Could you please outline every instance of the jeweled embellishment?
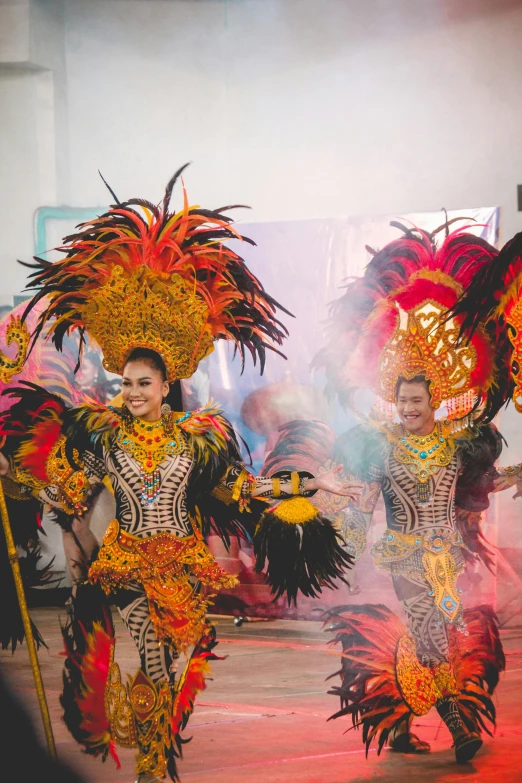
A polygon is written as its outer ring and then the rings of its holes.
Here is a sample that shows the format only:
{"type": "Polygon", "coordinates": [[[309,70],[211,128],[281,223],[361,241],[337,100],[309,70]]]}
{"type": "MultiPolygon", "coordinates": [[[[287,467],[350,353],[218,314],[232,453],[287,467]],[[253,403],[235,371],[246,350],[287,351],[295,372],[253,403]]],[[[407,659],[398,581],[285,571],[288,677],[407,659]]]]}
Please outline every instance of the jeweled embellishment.
{"type": "Polygon", "coordinates": [[[393,453],[396,460],[407,467],[416,480],[416,499],[421,505],[431,502],[432,496],[430,479],[440,468],[449,465],[455,453],[455,448],[453,439],[444,433],[442,424],[439,420],[432,432],[425,436],[416,436],[403,430],[403,434],[395,442],[393,453]]]}
{"type": "Polygon", "coordinates": [[[161,473],[159,467],[168,457],[183,453],[185,446],[185,441],[179,424],[185,421],[191,416],[189,412],[181,416],[171,413],[168,418],[163,417],[158,422],[149,422],[133,417],[122,417],[122,425],[116,435],[116,446],[133,457],[140,464],[140,476],[142,484],[141,500],[143,506],[148,507],[157,504],[161,489],[161,473]]]}

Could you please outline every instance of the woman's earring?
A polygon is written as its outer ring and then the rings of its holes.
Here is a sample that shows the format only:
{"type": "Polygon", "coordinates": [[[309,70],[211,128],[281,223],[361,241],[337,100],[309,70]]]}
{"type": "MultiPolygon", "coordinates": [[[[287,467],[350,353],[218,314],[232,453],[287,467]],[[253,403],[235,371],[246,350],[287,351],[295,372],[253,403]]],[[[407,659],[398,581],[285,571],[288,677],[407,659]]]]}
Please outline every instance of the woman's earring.
{"type": "Polygon", "coordinates": [[[163,429],[166,434],[170,434],[173,426],[172,423],[171,410],[171,406],[167,403],[163,403],[161,407],[162,421],[163,429]]]}

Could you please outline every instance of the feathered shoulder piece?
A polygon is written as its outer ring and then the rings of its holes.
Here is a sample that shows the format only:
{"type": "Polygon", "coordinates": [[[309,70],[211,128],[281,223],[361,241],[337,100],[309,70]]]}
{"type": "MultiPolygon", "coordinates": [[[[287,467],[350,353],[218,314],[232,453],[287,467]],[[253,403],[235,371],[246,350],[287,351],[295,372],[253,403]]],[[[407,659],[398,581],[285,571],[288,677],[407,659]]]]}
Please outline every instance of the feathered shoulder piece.
{"type": "Polygon", "coordinates": [[[17,480],[35,488],[41,488],[51,483],[48,473],[49,462],[62,436],[62,428],[67,408],[61,398],[32,383],[24,382],[18,388],[4,391],[5,395],[16,401],[0,415],[0,441],[4,441],[2,451],[9,460],[14,474],[17,480]]]}
{"type": "Polygon", "coordinates": [[[434,234],[393,223],[404,234],[374,254],[362,277],[350,281],[343,296],[331,305],[328,344],[315,359],[315,364],[325,368],[329,391],[338,395],[342,403],[354,406],[354,392],[361,388],[371,389],[376,396],[377,409],[384,418],[393,419],[396,382],[401,377],[409,379],[422,374],[430,383],[431,403],[434,408],[446,407],[450,418],[459,418],[467,414],[487,393],[495,381],[492,339],[482,327],[478,327],[468,343],[459,342],[460,319],[448,317],[448,312],[474,277],[490,260],[495,251],[487,242],[463,229],[453,231],[438,245],[434,234]]]}
{"type": "Polygon", "coordinates": [[[240,458],[239,448],[233,427],[225,417],[221,408],[211,399],[206,406],[188,414],[186,420],[182,421],[179,425],[188,438],[193,448],[194,457],[197,462],[205,464],[212,458],[227,455],[231,459],[240,458]]]}
{"type": "Polygon", "coordinates": [[[121,425],[121,412],[114,407],[94,404],[83,404],[70,409],[65,417],[64,428],[64,433],[79,450],[83,448],[90,450],[99,446],[109,449],[112,444],[112,439],[116,429],[121,425]]]}
{"type": "Polygon", "coordinates": [[[34,384],[24,382],[18,388],[7,391],[6,395],[16,400],[12,406],[0,415],[0,440],[5,439],[2,450],[8,458],[17,481],[37,489],[54,484],[69,490],[72,498],[77,488],[81,495],[88,488],[82,484],[74,490],[69,485],[71,477],[83,469],[82,454],[86,451],[96,451],[100,445],[110,447],[110,439],[119,422],[119,416],[112,410],[103,406],[85,405],[68,408],[62,398],[34,384]]]}

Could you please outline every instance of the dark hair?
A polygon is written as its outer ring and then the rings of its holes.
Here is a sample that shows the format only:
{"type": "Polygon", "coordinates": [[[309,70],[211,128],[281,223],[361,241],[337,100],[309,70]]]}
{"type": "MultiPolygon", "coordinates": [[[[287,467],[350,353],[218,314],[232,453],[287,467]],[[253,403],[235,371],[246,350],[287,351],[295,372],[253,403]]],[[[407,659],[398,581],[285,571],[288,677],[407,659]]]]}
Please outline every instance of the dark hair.
{"type": "Polygon", "coordinates": [[[404,383],[408,384],[419,383],[424,385],[431,399],[430,385],[431,381],[424,376],[423,374],[419,374],[409,379],[402,376],[399,377],[396,383],[394,393],[395,400],[397,400],[399,395],[401,385],[404,383]]]}
{"type": "MultiPolygon", "coordinates": [[[[137,347],[131,351],[126,359],[125,366],[130,362],[137,361],[143,361],[161,374],[163,382],[167,380],[167,372],[165,364],[160,354],[151,349],[141,347],[137,347]]],[[[180,380],[169,383],[169,391],[164,401],[169,404],[174,411],[183,411],[182,393],[180,380]]]]}
{"type": "Polygon", "coordinates": [[[129,362],[142,361],[161,373],[163,382],[167,380],[167,373],[165,364],[160,354],[153,350],[143,347],[137,347],[130,352],[125,361],[125,367],[129,362]]]}

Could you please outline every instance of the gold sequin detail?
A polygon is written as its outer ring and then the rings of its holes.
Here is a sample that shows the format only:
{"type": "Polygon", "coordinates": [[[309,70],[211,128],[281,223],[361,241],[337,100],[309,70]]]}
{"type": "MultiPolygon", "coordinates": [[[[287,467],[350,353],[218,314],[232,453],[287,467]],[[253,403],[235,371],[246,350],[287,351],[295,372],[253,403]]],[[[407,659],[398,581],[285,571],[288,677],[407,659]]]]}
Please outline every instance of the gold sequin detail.
{"type": "MultiPolygon", "coordinates": [[[[427,299],[407,312],[397,306],[397,325],[394,333],[382,352],[379,364],[380,393],[383,399],[390,403],[395,403],[395,387],[399,376],[409,380],[418,375],[422,375],[430,381],[431,406],[437,409],[444,400],[466,396],[470,389],[471,375],[477,364],[477,353],[473,344],[459,341],[459,325],[455,318],[447,318],[446,308],[434,300],[427,299]]],[[[469,398],[468,408],[461,411],[462,415],[467,414],[475,401],[472,394],[469,398]]]]}
{"type": "Polygon", "coordinates": [[[17,356],[12,360],[0,350],[0,381],[5,384],[9,383],[12,377],[22,371],[26,358],[30,340],[30,336],[28,328],[25,322],[22,323],[21,318],[12,315],[7,326],[5,336],[6,344],[9,345],[14,342],[17,344],[18,350],[17,356]]]}
{"type": "MultiPolygon", "coordinates": [[[[176,414],[169,414],[172,421],[169,431],[165,432],[162,420],[153,423],[144,421],[138,418],[130,418],[122,417],[122,423],[116,435],[116,446],[131,455],[140,465],[146,473],[151,473],[170,456],[182,453],[185,448],[185,442],[180,427],[175,423],[176,414]]],[[[182,418],[186,419],[188,415],[184,414],[182,418]]]]}
{"type": "Polygon", "coordinates": [[[140,669],[129,686],[129,700],[134,714],[137,740],[140,751],[137,757],[136,772],[138,776],[146,773],[159,778],[165,778],[167,771],[167,754],[172,746],[172,732],[171,721],[173,696],[168,683],[162,682],[155,685],[140,669]]]}
{"type": "Polygon", "coordinates": [[[443,662],[433,667],[422,666],[417,657],[414,641],[408,634],[404,634],[399,640],[396,655],[396,677],[402,696],[414,714],[420,716],[426,714],[442,697],[458,695],[459,691],[453,668],[450,662],[443,662]]]}
{"type": "Polygon", "coordinates": [[[209,603],[216,590],[237,586],[237,579],[224,571],[217,563],[203,540],[196,536],[178,537],[168,532],[159,533],[147,538],[140,538],[121,530],[117,520],[113,520],[108,526],[98,558],[91,567],[89,573],[90,581],[99,583],[107,594],[134,581],[142,584],[149,600],[150,616],[159,638],[182,651],[199,640],[206,629],[206,614],[209,603]],[[199,584],[192,584],[196,580],[211,591],[203,594],[199,584]]]}
{"type": "Polygon", "coordinates": [[[318,516],[319,512],[317,508],[307,499],[299,495],[288,500],[284,500],[272,511],[273,515],[283,522],[289,524],[305,524],[318,516]]]}
{"type": "Polygon", "coordinates": [[[160,354],[165,362],[169,381],[187,378],[193,375],[200,361],[213,350],[213,337],[207,305],[190,284],[178,274],[160,276],[143,265],[129,275],[120,265],[115,265],[106,283],[91,293],[88,302],[79,308],[88,332],[102,348],[104,368],[113,373],[121,373],[130,349],[138,347],[148,348],[160,354]]]}
{"type": "Polygon", "coordinates": [[[398,684],[404,699],[414,714],[420,716],[427,713],[441,696],[433,678],[433,674],[430,668],[422,666],[417,658],[414,640],[406,634],[399,639],[396,656],[396,676],[398,684]]]}
{"type": "MultiPolygon", "coordinates": [[[[52,484],[58,488],[58,499],[66,513],[73,514],[86,510],[84,504],[90,489],[89,483],[83,469],[76,470],[68,461],[66,453],[66,437],[61,435],[48,457],[46,464],[46,472],[52,484]]],[[[78,451],[73,449],[73,459],[81,466],[84,462],[80,459],[78,451]]]]}
{"type": "Polygon", "coordinates": [[[109,720],[111,736],[120,747],[134,748],[138,746],[136,726],[134,716],[127,689],[122,682],[120,668],[116,662],[112,662],[105,691],[105,709],[109,720]]]}
{"type": "Polygon", "coordinates": [[[442,467],[448,466],[453,458],[455,451],[455,445],[453,439],[446,436],[441,422],[437,422],[435,428],[429,435],[422,437],[413,435],[404,429],[401,436],[396,439],[393,449],[393,455],[398,462],[406,466],[420,484],[426,484],[430,478],[442,467]]]}

